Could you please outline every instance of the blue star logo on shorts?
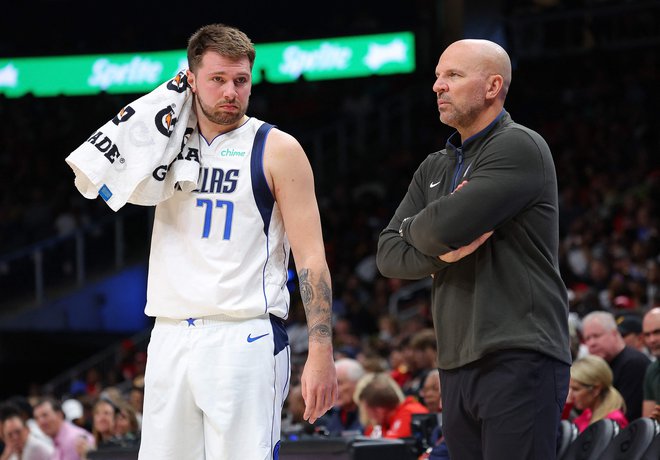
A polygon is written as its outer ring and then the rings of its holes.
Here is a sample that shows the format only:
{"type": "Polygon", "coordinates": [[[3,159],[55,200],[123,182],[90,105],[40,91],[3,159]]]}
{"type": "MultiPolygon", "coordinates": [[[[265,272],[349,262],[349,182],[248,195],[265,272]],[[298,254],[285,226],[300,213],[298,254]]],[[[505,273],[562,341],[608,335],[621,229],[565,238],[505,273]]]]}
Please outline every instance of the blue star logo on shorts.
{"type": "Polygon", "coordinates": [[[186,320],[188,323],[189,328],[191,326],[195,326],[194,322],[195,322],[197,318],[189,318],[186,320]]]}

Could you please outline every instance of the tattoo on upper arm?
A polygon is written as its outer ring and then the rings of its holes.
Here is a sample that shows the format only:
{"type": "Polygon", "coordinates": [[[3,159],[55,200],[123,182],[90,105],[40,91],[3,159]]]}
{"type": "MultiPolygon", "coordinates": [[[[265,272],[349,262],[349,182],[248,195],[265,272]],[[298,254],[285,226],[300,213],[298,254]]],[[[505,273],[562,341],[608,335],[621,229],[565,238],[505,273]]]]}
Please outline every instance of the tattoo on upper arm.
{"type": "Polygon", "coordinates": [[[310,340],[321,341],[331,340],[332,335],[331,322],[331,314],[332,294],[331,287],[323,274],[319,274],[318,279],[315,284],[312,279],[312,275],[309,269],[303,268],[298,273],[300,293],[307,319],[309,336],[310,340]]]}

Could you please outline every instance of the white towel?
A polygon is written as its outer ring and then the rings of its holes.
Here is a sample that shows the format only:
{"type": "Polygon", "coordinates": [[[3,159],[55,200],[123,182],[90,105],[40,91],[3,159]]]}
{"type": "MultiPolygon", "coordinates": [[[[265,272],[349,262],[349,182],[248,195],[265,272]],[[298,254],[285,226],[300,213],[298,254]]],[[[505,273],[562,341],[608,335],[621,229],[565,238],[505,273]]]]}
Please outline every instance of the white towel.
{"type": "Polygon", "coordinates": [[[122,109],[114,118],[103,125],[65,159],[75,174],[75,186],[85,198],[93,199],[100,195],[115,212],[128,202],[140,205],[153,205],[172,196],[176,186],[187,192],[196,189],[199,172],[199,139],[191,135],[198,121],[192,110],[193,96],[187,82],[185,71],[180,71],[174,78],[160,85],[151,92],[137,99],[122,109]]]}

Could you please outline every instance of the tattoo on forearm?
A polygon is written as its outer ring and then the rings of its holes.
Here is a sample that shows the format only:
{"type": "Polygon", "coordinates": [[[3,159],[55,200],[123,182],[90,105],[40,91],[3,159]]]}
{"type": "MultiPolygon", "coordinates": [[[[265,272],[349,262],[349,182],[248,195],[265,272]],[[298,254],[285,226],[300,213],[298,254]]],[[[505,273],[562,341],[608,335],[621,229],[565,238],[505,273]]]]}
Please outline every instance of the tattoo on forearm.
{"type": "Polygon", "coordinates": [[[306,313],[309,305],[312,299],[313,293],[312,286],[309,279],[309,269],[301,269],[298,275],[299,279],[299,284],[301,296],[306,313]]]}
{"type": "Polygon", "coordinates": [[[310,340],[324,342],[331,340],[332,336],[331,321],[331,314],[332,294],[331,287],[324,274],[319,274],[315,283],[309,269],[303,267],[298,273],[300,293],[307,319],[309,336],[310,340]]]}

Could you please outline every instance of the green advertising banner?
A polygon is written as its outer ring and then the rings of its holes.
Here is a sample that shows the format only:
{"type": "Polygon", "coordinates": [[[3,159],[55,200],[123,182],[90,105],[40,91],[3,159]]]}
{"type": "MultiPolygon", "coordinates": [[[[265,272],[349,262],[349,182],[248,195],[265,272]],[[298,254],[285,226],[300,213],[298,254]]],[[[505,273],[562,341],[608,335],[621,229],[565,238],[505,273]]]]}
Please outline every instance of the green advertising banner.
{"type": "MultiPolygon", "coordinates": [[[[101,92],[114,93],[146,93],[187,67],[186,50],[158,52],[28,58],[0,58],[0,94],[14,98],[30,93],[37,97],[47,97],[61,95],[93,95],[101,92]]],[[[323,80],[406,73],[415,71],[415,50],[414,35],[409,32],[264,44],[255,44],[257,55],[253,71],[253,83],[258,84],[263,78],[272,83],[287,83],[296,81],[300,78],[307,80],[323,80]]]]}

